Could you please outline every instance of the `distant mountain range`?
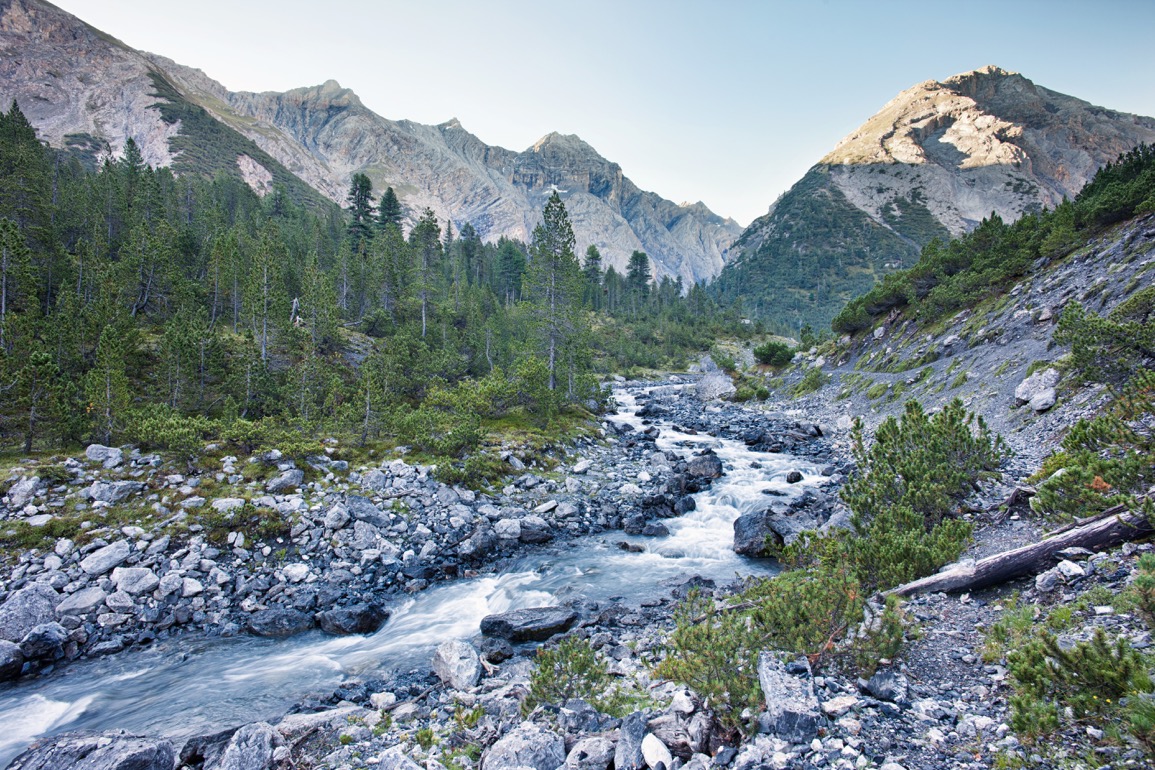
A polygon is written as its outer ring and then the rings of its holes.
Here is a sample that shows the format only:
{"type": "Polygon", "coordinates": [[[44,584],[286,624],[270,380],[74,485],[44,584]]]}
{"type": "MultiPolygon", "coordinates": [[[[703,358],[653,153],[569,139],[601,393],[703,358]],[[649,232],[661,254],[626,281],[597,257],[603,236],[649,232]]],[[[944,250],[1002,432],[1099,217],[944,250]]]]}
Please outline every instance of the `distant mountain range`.
{"type": "Polygon", "coordinates": [[[1019,74],[990,66],[938,82],[929,80],[901,93],[829,153],[743,233],[734,248],[734,255],[713,285],[723,299],[741,299],[747,311],[787,331],[807,323],[821,330],[849,299],[864,292],[886,272],[913,264],[922,246],[935,237],[947,238],[967,232],[993,213],[1008,222],[1075,195],[1101,166],[1141,143],[1155,143],[1155,119],[1107,110],[1039,86],[1019,74]]]}
{"type": "Polygon", "coordinates": [[[699,204],[678,205],[636,187],[621,169],[576,136],[551,133],[521,153],[487,145],[454,120],[435,126],[384,118],[367,109],[354,93],[333,81],[284,93],[233,93],[201,72],[156,55],[139,52],[42,0],[0,0],[0,98],[17,101],[44,140],[89,159],[120,151],[129,136],[137,142],[150,165],[170,165],[179,173],[226,173],[243,179],[261,194],[281,184],[299,200],[322,196],[343,205],[353,173],[367,173],[378,193],[392,185],[414,221],[427,206],[457,228],[469,221],[485,241],[505,236],[528,242],[548,196],[556,189],[566,202],[581,253],[591,243],[599,248],[605,262],[623,270],[634,249],[648,253],[656,276],[680,277],[687,284],[712,278],[720,271],[742,227],[699,204]]]}

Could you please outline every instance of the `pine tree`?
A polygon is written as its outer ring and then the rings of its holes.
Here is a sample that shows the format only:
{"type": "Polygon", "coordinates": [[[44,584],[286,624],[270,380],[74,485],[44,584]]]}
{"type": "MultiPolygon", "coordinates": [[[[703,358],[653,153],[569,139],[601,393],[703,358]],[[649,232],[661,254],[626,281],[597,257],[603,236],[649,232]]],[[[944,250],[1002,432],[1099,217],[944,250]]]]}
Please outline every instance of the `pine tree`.
{"type": "Polygon", "coordinates": [[[586,251],[583,267],[583,276],[585,281],[584,294],[584,301],[587,307],[595,311],[601,309],[602,291],[602,259],[599,251],[595,245],[591,244],[586,251]]]}
{"type": "Polygon", "coordinates": [[[439,280],[442,254],[441,249],[441,233],[436,216],[431,209],[426,208],[421,218],[410,234],[410,243],[414,250],[415,266],[415,283],[421,307],[421,338],[426,338],[429,313],[428,309],[430,297],[435,293],[439,280]]]}
{"type": "Polygon", "coordinates": [[[86,378],[86,393],[88,401],[88,411],[93,421],[94,434],[100,443],[110,445],[122,427],[131,399],[131,391],[126,369],[126,345],[124,329],[109,324],[102,333],[96,351],[96,361],[86,378]]]}
{"type": "Polygon", "coordinates": [[[386,187],[379,204],[377,223],[380,230],[384,230],[391,225],[400,230],[402,221],[404,217],[404,210],[392,187],[386,187]]]}
{"type": "Polygon", "coordinates": [[[347,196],[348,208],[351,218],[348,227],[348,232],[355,252],[363,252],[373,235],[373,212],[372,183],[368,176],[362,173],[355,173],[352,178],[350,189],[347,196]]]}
{"type": "Polygon", "coordinates": [[[567,345],[579,339],[581,288],[580,271],[573,251],[575,240],[566,209],[558,194],[554,192],[544,207],[542,224],[535,228],[527,277],[526,291],[543,343],[549,375],[549,390],[557,390],[557,372],[559,359],[567,345]]]}
{"type": "Polygon", "coordinates": [[[24,439],[23,452],[28,453],[32,452],[34,440],[41,434],[46,424],[50,424],[59,411],[57,407],[57,396],[60,386],[58,369],[50,354],[42,350],[36,350],[29,355],[19,374],[17,384],[17,404],[24,414],[24,439]]]}

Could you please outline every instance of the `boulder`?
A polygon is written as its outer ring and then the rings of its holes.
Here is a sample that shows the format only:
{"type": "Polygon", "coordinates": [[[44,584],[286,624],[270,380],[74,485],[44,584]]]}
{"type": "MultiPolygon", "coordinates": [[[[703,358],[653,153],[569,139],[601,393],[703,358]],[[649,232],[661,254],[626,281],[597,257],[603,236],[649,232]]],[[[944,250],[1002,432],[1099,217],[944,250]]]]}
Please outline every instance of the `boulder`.
{"type": "Polygon", "coordinates": [[[19,645],[25,660],[47,660],[52,661],[62,658],[64,654],[64,646],[69,640],[69,632],[57,622],[51,622],[38,625],[32,628],[19,645]]]}
{"type": "Polygon", "coordinates": [[[95,501],[113,504],[121,502],[129,497],[142,491],[145,487],[144,482],[124,481],[116,481],[112,482],[96,481],[82,492],[85,497],[95,501]]]}
{"type": "Polygon", "coordinates": [[[80,566],[88,575],[95,576],[103,575],[124,562],[132,554],[132,548],[128,540],[120,540],[91,553],[80,562],[80,566]]]}
{"type": "Polygon", "coordinates": [[[390,477],[378,469],[372,469],[361,476],[361,485],[366,488],[378,492],[382,492],[388,488],[390,483],[390,477]]]}
{"type": "Polygon", "coordinates": [[[374,604],[361,603],[347,607],[342,607],[317,613],[316,619],[322,630],[327,633],[336,635],[367,634],[375,633],[389,617],[390,612],[374,604]]]}
{"type": "Polygon", "coordinates": [[[55,611],[58,616],[62,617],[66,615],[83,615],[101,606],[105,601],[107,593],[98,586],[91,586],[68,596],[57,606],[55,611]]]}
{"type": "Polygon", "coordinates": [[[243,498],[218,498],[211,503],[211,507],[215,510],[222,513],[226,513],[241,509],[247,503],[243,498]]]}
{"type": "Polygon", "coordinates": [[[515,519],[501,519],[494,523],[493,528],[494,533],[499,540],[518,540],[521,535],[521,526],[519,521],[515,519]]]}
{"type": "Polygon", "coordinates": [[[349,513],[354,519],[362,521],[379,528],[388,528],[391,523],[389,517],[385,514],[368,498],[356,495],[348,495],[346,499],[346,507],[349,513]]]}
{"type": "Polygon", "coordinates": [[[1030,403],[1035,397],[1049,389],[1053,390],[1060,380],[1060,372],[1052,366],[1042,371],[1036,372],[1023,380],[1016,388],[1014,394],[1016,401],[1019,405],[1030,403]]]}
{"type": "Polygon", "coordinates": [[[623,720],[620,730],[614,756],[614,764],[615,770],[642,770],[646,765],[642,745],[646,732],[646,718],[642,712],[634,711],[623,720]]]}
{"type": "Polygon", "coordinates": [[[690,477],[702,479],[712,479],[719,478],[723,473],[723,464],[719,457],[711,450],[706,450],[701,454],[694,457],[688,462],[686,472],[690,477]]]}
{"type": "Polygon", "coordinates": [[[291,636],[312,629],[314,625],[313,617],[303,612],[286,608],[270,608],[256,611],[250,616],[246,624],[249,631],[254,634],[259,636],[279,638],[291,636]]]}
{"type": "Polygon", "coordinates": [[[733,524],[734,536],[733,550],[740,555],[756,557],[761,557],[770,555],[772,545],[777,543],[777,536],[771,524],[772,511],[765,511],[743,514],[736,519],[733,524]]]}
{"type": "Polygon", "coordinates": [[[481,766],[482,770],[507,770],[511,768],[531,768],[535,770],[555,770],[565,763],[566,755],[563,739],[556,734],[533,723],[525,722],[504,736],[491,746],[484,756],[481,766]]]}
{"type": "Polygon", "coordinates": [[[31,502],[41,485],[39,476],[34,476],[22,479],[14,484],[8,491],[8,508],[12,511],[18,511],[22,509],[31,502]]]}
{"type": "Polygon", "coordinates": [[[0,682],[14,679],[20,676],[23,667],[24,657],[21,647],[14,642],[0,639],[0,682]]]}
{"type": "Polygon", "coordinates": [[[566,757],[565,770],[606,770],[614,759],[615,749],[615,743],[602,735],[579,739],[566,757]]]}
{"type": "Polygon", "coordinates": [[[526,641],[544,641],[559,633],[569,630],[578,620],[578,613],[568,608],[554,606],[516,610],[484,617],[480,624],[481,633],[486,636],[502,638],[514,643],[526,641]]]}
{"type": "Polygon", "coordinates": [[[337,504],[330,508],[324,519],[324,528],[334,531],[340,530],[348,524],[351,518],[346,508],[343,504],[337,504]]]}
{"type": "Polygon", "coordinates": [[[378,757],[377,770],[422,770],[422,767],[407,757],[398,746],[394,746],[381,753],[378,757]]]}
{"type": "Polygon", "coordinates": [[[807,743],[815,738],[825,721],[814,689],[812,675],[808,662],[803,657],[790,664],[784,664],[776,653],[764,652],[759,655],[758,670],[759,681],[766,701],[767,710],[760,718],[761,732],[767,733],[789,743],[807,743]]]}
{"type": "Polygon", "coordinates": [[[277,748],[284,745],[284,739],[272,726],[263,721],[246,725],[237,730],[233,735],[217,763],[213,765],[211,770],[271,770],[274,766],[274,754],[277,748]]]}
{"type": "Polygon", "coordinates": [[[444,684],[455,690],[466,690],[476,686],[480,679],[482,670],[477,651],[468,643],[458,640],[452,640],[443,643],[437,647],[432,660],[432,668],[444,684]]]}
{"type": "Polygon", "coordinates": [[[159,586],[160,579],[151,569],[138,567],[123,568],[119,566],[112,571],[111,580],[118,590],[134,596],[153,591],[159,586]]]}
{"type": "Polygon", "coordinates": [[[542,543],[547,542],[553,538],[551,528],[548,522],[540,516],[534,515],[529,515],[518,520],[520,531],[519,540],[523,543],[542,543]]]}
{"type": "Polygon", "coordinates": [[[16,591],[0,607],[0,639],[18,643],[35,627],[55,620],[55,608],[60,599],[59,594],[49,585],[36,583],[16,591]]]}
{"type": "Polygon", "coordinates": [[[1033,411],[1041,413],[1048,410],[1053,407],[1056,402],[1057,396],[1055,388],[1046,388],[1038,392],[1029,400],[1028,405],[1033,411]]]}
{"type": "Polygon", "coordinates": [[[266,489],[269,493],[276,494],[282,493],[286,491],[299,488],[304,483],[304,472],[299,469],[287,469],[266,483],[266,489]]]}
{"type": "Polygon", "coordinates": [[[101,463],[105,469],[109,469],[117,467],[123,462],[123,453],[122,449],[109,447],[97,444],[94,444],[87,447],[85,453],[86,457],[90,462],[101,463]]]}
{"type": "Polygon", "coordinates": [[[9,770],[172,770],[176,763],[176,751],[169,740],[111,733],[68,733],[43,739],[35,743],[9,764],[9,770]]]}
{"type": "Polygon", "coordinates": [[[899,703],[906,701],[909,685],[906,677],[890,669],[885,669],[877,672],[865,683],[864,690],[878,700],[899,703]]]}
{"type": "Polygon", "coordinates": [[[671,766],[673,761],[673,757],[670,751],[663,742],[651,733],[646,735],[642,741],[641,748],[646,765],[651,768],[657,768],[660,763],[668,770],[671,766]]]}
{"type": "Polygon", "coordinates": [[[458,556],[467,559],[480,559],[492,551],[497,543],[497,539],[491,526],[485,521],[481,521],[471,535],[460,543],[457,547],[458,556]]]}

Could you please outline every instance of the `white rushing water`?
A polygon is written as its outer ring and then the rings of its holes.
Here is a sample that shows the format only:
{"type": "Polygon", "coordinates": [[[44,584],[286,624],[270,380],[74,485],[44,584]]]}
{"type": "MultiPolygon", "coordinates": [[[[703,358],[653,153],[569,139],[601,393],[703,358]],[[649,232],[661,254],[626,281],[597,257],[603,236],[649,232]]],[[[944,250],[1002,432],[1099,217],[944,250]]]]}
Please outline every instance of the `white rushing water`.
{"type": "MultiPolygon", "coordinates": [[[[766,491],[791,496],[823,480],[814,465],[789,455],[751,453],[741,442],[679,432],[662,420],[657,448],[685,456],[709,447],[721,458],[726,474],[696,498],[697,510],[665,522],[670,536],[655,538],[628,537],[617,532],[580,539],[524,557],[504,573],[438,585],[391,607],[392,616],[377,634],[336,638],[313,632],[286,639],[182,637],[101,659],[70,664],[58,673],[0,687],[0,767],[5,766],[36,737],[73,729],[118,729],[183,738],[261,719],[274,719],[308,694],[330,692],[345,679],[427,666],[433,648],[442,641],[474,637],[484,616],[517,608],[544,606],[579,598],[602,602],[619,597],[629,605],[666,593],[662,580],[697,574],[724,582],[741,575],[774,573],[774,565],[741,557],[731,551],[734,519],[766,506],[766,491]],[[784,476],[793,469],[803,472],[803,482],[787,485],[784,476]],[[628,552],[616,546],[622,539],[643,547],[643,553],[628,552]]],[[[610,419],[643,428],[634,394],[620,388],[616,393],[621,411],[610,419]]]]}

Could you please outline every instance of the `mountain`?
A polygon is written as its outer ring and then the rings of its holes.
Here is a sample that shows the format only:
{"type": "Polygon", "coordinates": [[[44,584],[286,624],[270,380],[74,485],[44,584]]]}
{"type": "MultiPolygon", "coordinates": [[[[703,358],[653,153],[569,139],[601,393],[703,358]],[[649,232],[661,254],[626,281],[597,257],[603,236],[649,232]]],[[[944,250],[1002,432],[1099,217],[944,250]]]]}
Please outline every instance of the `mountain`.
{"type": "Polygon", "coordinates": [[[933,238],[947,238],[969,232],[993,212],[1007,222],[1074,196],[1100,167],[1139,144],[1155,142],[1155,119],[1116,112],[1040,87],[1022,75],[990,66],[940,81],[927,81],[903,92],[841,142],[744,232],[734,246],[734,257],[715,281],[715,292],[727,299],[741,298],[748,311],[783,329],[797,329],[805,322],[822,329],[848,300],[866,291],[887,272],[914,264],[921,248],[933,238]]]}
{"type": "Polygon", "coordinates": [[[602,252],[604,263],[623,270],[634,249],[648,253],[656,276],[681,277],[687,284],[712,278],[721,270],[741,226],[710,211],[703,204],[679,205],[640,189],[614,164],[576,136],[551,133],[521,153],[487,145],[454,120],[435,126],[381,117],[365,107],[355,94],[334,81],[281,93],[234,93],[199,71],[154,54],[141,53],[42,0],[0,0],[0,96],[6,104],[15,98],[42,138],[91,162],[103,155],[119,153],[127,137],[136,140],[150,165],[171,165],[178,173],[229,174],[242,178],[261,195],[281,184],[299,200],[324,198],[343,204],[353,173],[367,173],[378,192],[394,186],[412,221],[427,207],[459,227],[468,221],[487,242],[504,236],[528,242],[550,192],[561,190],[582,252],[592,243],[602,252]]]}

